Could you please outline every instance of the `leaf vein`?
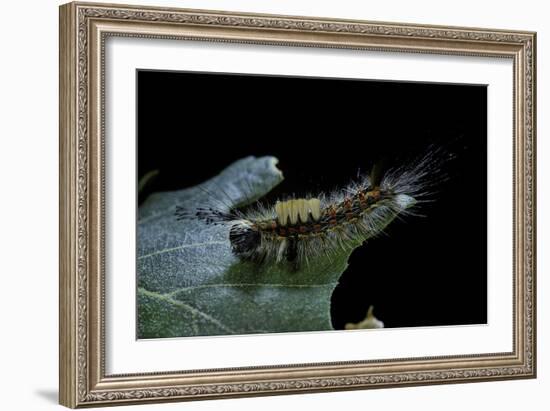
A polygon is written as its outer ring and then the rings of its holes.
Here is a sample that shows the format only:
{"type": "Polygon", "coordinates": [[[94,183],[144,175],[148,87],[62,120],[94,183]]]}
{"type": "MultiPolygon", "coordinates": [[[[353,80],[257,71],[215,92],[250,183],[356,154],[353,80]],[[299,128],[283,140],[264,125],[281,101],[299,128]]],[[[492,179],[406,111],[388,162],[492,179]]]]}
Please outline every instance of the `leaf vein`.
{"type": "Polygon", "coordinates": [[[331,283],[317,284],[299,284],[259,283],[255,283],[217,284],[208,284],[196,286],[185,287],[178,289],[164,295],[171,297],[181,292],[188,291],[193,291],[198,289],[223,287],[234,288],[258,287],[262,287],[285,288],[326,288],[335,286],[338,284],[335,282],[329,282],[331,283]]]}
{"type": "Polygon", "coordinates": [[[196,315],[197,315],[214,324],[223,330],[234,335],[235,331],[228,327],[220,321],[208,314],[190,305],[177,300],[172,299],[168,294],[161,294],[154,292],[141,288],[137,289],[142,292],[142,293],[151,297],[157,298],[176,306],[184,309],[196,315]]]}
{"type": "Polygon", "coordinates": [[[166,253],[167,253],[183,249],[203,246],[214,245],[219,245],[226,244],[226,241],[211,241],[209,242],[197,243],[185,244],[176,247],[163,249],[144,255],[138,257],[138,261],[139,260],[166,253]]]}

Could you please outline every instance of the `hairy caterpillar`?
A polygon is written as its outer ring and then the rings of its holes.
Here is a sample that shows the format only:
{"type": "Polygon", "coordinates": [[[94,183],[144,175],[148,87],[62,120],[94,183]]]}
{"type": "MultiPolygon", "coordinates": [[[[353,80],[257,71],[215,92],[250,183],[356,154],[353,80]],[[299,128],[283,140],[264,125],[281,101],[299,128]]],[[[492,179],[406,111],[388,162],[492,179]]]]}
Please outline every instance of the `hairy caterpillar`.
{"type": "Polygon", "coordinates": [[[445,157],[441,150],[434,150],[412,162],[383,172],[380,166],[374,166],[369,175],[360,176],[358,181],[353,182],[343,189],[325,194],[280,200],[269,206],[258,202],[244,211],[222,207],[197,208],[192,214],[179,207],[176,212],[178,219],[196,217],[208,224],[220,224],[229,226],[229,238],[233,251],[239,258],[261,264],[273,264],[288,263],[296,269],[321,254],[330,254],[345,250],[352,250],[366,240],[380,234],[389,223],[398,216],[412,214],[411,207],[425,200],[431,187],[443,177],[440,167],[445,157]]]}

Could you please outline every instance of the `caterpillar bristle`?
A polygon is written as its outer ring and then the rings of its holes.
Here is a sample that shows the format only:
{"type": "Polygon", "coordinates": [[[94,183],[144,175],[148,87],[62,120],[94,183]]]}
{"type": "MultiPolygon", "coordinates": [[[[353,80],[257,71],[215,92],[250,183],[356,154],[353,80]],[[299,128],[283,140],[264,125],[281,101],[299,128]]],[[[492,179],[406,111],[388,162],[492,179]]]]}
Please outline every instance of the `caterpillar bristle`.
{"type": "Polygon", "coordinates": [[[234,254],[242,259],[252,261],[258,264],[272,264],[288,263],[295,270],[319,255],[330,259],[341,250],[350,251],[366,240],[383,233],[385,228],[393,219],[414,215],[410,208],[419,202],[426,202],[433,187],[445,179],[441,164],[449,158],[436,149],[430,151],[413,162],[391,169],[385,170],[382,163],[376,163],[369,174],[341,189],[330,193],[278,201],[272,206],[265,206],[258,202],[244,211],[233,210],[226,206],[198,208],[191,212],[178,207],[175,212],[179,220],[192,215],[208,224],[229,226],[229,238],[234,254]]]}
{"type": "Polygon", "coordinates": [[[184,220],[190,218],[193,213],[179,206],[176,206],[176,212],[175,210],[176,219],[179,221],[184,220]]]}

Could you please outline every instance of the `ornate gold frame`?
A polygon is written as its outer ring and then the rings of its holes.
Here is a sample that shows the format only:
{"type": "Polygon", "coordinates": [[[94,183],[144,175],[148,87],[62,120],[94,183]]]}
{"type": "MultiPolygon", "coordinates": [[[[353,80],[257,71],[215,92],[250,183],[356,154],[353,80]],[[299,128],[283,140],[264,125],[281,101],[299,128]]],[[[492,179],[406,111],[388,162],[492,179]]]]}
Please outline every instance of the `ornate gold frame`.
{"type": "Polygon", "coordinates": [[[69,407],[97,406],[119,404],[354,389],[536,377],[535,347],[535,92],[535,32],[525,32],[281,16],[84,3],[70,3],[60,7],[60,403],[69,407]],[[103,79],[104,43],[107,36],[123,36],[249,43],[267,45],[283,45],[501,57],[513,60],[514,66],[514,207],[514,348],[512,352],[477,355],[298,365],[115,376],[104,374],[103,266],[104,256],[103,79]]]}

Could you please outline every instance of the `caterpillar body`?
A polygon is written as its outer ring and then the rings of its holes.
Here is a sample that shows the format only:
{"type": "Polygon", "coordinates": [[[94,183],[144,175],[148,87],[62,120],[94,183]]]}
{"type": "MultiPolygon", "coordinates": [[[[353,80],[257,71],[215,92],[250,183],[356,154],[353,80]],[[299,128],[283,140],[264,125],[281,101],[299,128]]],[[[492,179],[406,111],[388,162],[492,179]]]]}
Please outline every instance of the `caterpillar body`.
{"type": "MultiPolygon", "coordinates": [[[[208,224],[223,224],[229,227],[229,239],[234,254],[240,258],[260,264],[290,264],[295,270],[321,254],[330,256],[346,250],[350,251],[368,239],[379,235],[390,222],[400,215],[412,214],[412,207],[425,199],[428,194],[428,188],[441,179],[440,160],[432,151],[408,165],[399,167],[382,174],[379,167],[375,166],[369,175],[363,176],[343,189],[326,194],[281,200],[270,206],[265,206],[258,202],[252,207],[244,211],[222,207],[197,208],[193,215],[208,224]]],[[[178,219],[189,218],[189,213],[179,207],[176,212],[178,219]]]]}

